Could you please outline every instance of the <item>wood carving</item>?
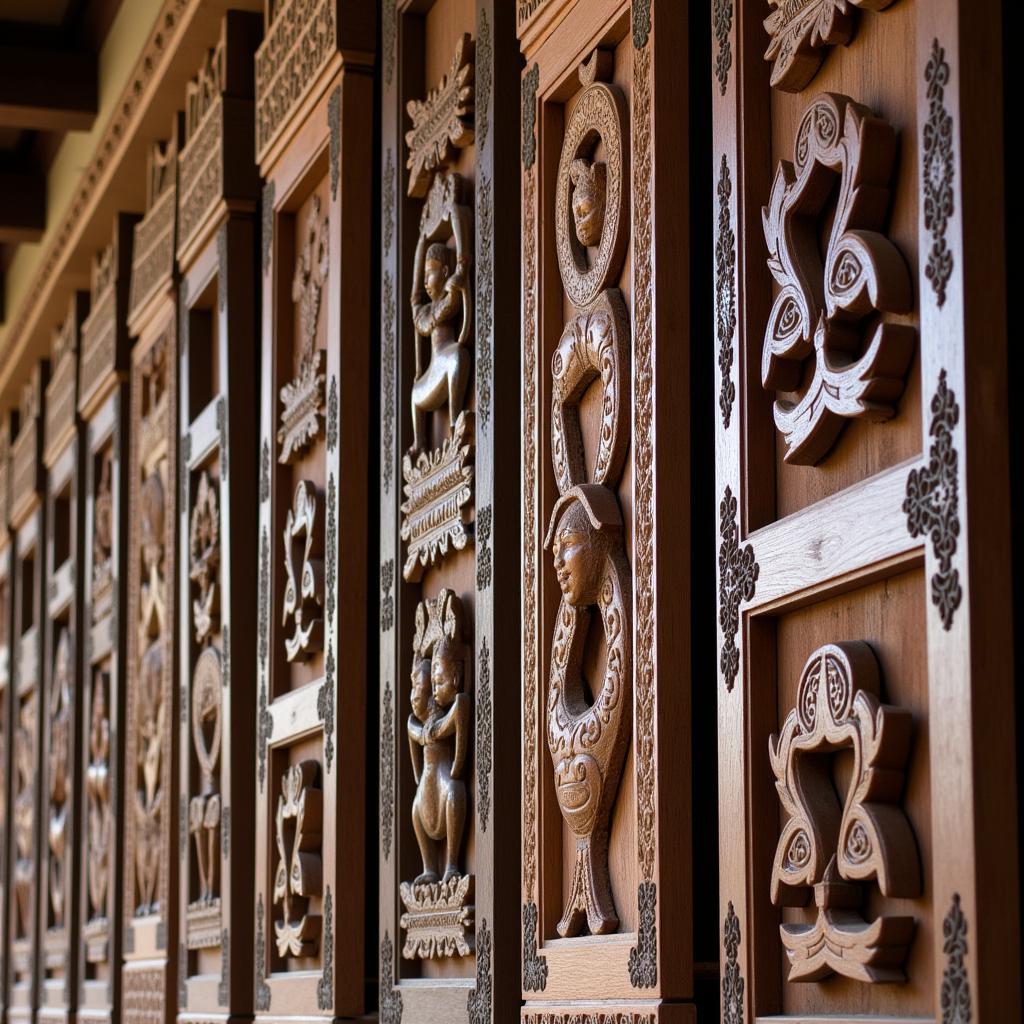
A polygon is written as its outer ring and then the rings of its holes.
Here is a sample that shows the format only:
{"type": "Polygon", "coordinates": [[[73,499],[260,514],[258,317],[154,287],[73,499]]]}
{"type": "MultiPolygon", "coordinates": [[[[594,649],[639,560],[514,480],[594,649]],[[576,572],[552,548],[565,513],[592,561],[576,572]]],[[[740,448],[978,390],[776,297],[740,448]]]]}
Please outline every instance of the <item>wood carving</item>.
{"type": "Polygon", "coordinates": [[[785,923],[779,927],[790,960],[790,982],[819,981],[835,973],[864,982],[904,981],[902,968],[914,930],[913,917],[881,915],[869,924],[860,914],[865,882],[875,879],[883,896],[916,897],[921,891],[920,861],[910,824],[899,805],[912,733],[911,712],[879,703],[879,667],[868,644],[857,641],[820,647],[807,661],[798,686],[796,707],[788,714],[781,733],[770,738],[769,753],[780,801],[788,816],[777,845],[771,880],[771,899],[776,905],[803,906],[812,887],[818,914],[813,924],[785,923]],[[832,780],[831,754],[852,748],[852,771],[845,799],[841,807],[832,780]]]}
{"type": "Polygon", "coordinates": [[[945,89],[950,79],[950,67],[945,58],[945,51],[936,38],[932,43],[932,49],[925,73],[929,111],[922,132],[923,166],[922,170],[924,226],[931,238],[925,275],[935,293],[937,305],[941,308],[945,304],[947,283],[952,274],[954,258],[946,239],[948,223],[954,212],[954,193],[953,120],[945,104],[945,89]]]}
{"type": "Polygon", "coordinates": [[[282,776],[276,814],[275,831],[278,859],[274,880],[273,903],[281,905],[282,916],[274,922],[277,950],[280,957],[315,956],[319,944],[321,921],[320,916],[308,912],[308,898],[320,895],[322,890],[322,865],[321,861],[323,794],[319,786],[320,766],[315,760],[305,760],[290,767],[282,776]]]}
{"type": "Polygon", "coordinates": [[[15,939],[31,935],[32,921],[31,893],[34,880],[35,826],[35,758],[36,746],[35,739],[37,718],[36,695],[31,692],[20,705],[13,744],[14,778],[12,814],[14,862],[11,866],[16,912],[15,939]]]}
{"type": "Polygon", "coordinates": [[[201,474],[191,518],[189,539],[190,577],[198,590],[192,602],[193,622],[196,643],[201,645],[213,634],[219,609],[218,573],[220,556],[220,523],[216,487],[211,484],[206,471],[201,474]]]}
{"type": "Polygon", "coordinates": [[[889,6],[894,0],[768,0],[775,8],[763,23],[771,39],[764,59],[774,62],[770,81],[772,86],[788,92],[799,92],[811,81],[825,57],[825,47],[850,43],[854,30],[855,9],[881,11],[889,6]]]}
{"type": "Polygon", "coordinates": [[[288,512],[283,537],[287,578],[283,600],[282,625],[287,626],[290,619],[294,621],[294,633],[285,639],[286,656],[289,661],[303,660],[323,649],[323,618],[316,613],[323,606],[324,578],[323,545],[322,530],[317,528],[316,517],[317,504],[315,483],[302,479],[296,487],[292,508],[288,512]]]}
{"type": "Polygon", "coordinates": [[[47,753],[49,792],[48,824],[49,864],[50,872],[49,887],[52,928],[64,928],[65,914],[68,830],[67,816],[71,782],[71,749],[73,668],[71,645],[67,628],[62,626],[57,645],[50,694],[50,748],[47,753]]]}
{"type": "Polygon", "coordinates": [[[437,87],[430,92],[425,100],[410,100],[406,108],[414,127],[406,133],[405,140],[409,150],[407,165],[409,176],[408,194],[419,198],[427,194],[433,172],[450,162],[455,155],[455,150],[468,147],[474,140],[472,117],[474,107],[473,66],[474,46],[469,34],[463,34],[458,40],[449,70],[437,87]]]}
{"type": "Polygon", "coordinates": [[[892,242],[881,233],[887,212],[897,139],[892,126],[846,96],[826,93],[813,100],[802,117],[794,146],[796,164],[781,160],[776,172],[769,204],[761,213],[769,255],[768,266],[780,288],[765,329],[761,381],[767,390],[786,393],[775,399],[775,423],[786,439],[786,462],[813,466],[829,452],[847,418],[887,419],[893,415],[913,352],[915,329],[903,324],[877,322],[864,346],[859,323],[878,314],[909,312],[913,302],[908,266],[892,242]],[[827,203],[838,178],[838,192],[824,263],[818,246],[827,203]],[[804,384],[804,362],[813,358],[813,372],[804,384]]]}
{"type": "Polygon", "coordinates": [[[451,589],[442,589],[436,598],[421,601],[417,608],[411,675],[410,714],[407,725],[411,757],[417,789],[412,808],[412,820],[422,860],[422,871],[413,882],[401,884],[401,897],[407,909],[400,922],[407,934],[403,954],[407,959],[466,955],[470,950],[467,933],[472,927],[471,876],[463,874],[459,865],[467,814],[467,791],[464,779],[471,717],[470,698],[465,690],[469,651],[463,639],[463,611],[461,601],[451,589]]]}
{"type": "Polygon", "coordinates": [[[739,919],[736,914],[732,903],[730,900],[723,926],[723,944],[726,956],[722,983],[722,1024],[743,1024],[745,983],[741,973],[738,954],[741,939],[739,919]]]}
{"type": "Polygon", "coordinates": [[[973,1019],[971,991],[968,972],[964,961],[968,951],[966,918],[962,911],[959,893],[954,893],[952,904],[943,921],[943,952],[947,959],[940,992],[941,1024],[970,1024],[973,1019]]]}
{"type": "Polygon", "coordinates": [[[296,377],[281,387],[280,398],[283,406],[277,438],[281,448],[279,460],[282,464],[290,462],[315,440],[320,431],[325,412],[325,351],[316,347],[317,331],[322,293],[329,271],[329,214],[321,215],[320,197],[314,194],[307,218],[292,285],[292,300],[299,305],[300,320],[299,361],[296,377]]]}
{"type": "Polygon", "coordinates": [[[91,718],[89,736],[89,764],[86,771],[85,786],[88,803],[87,844],[86,871],[88,875],[88,923],[85,928],[86,957],[89,962],[102,962],[106,960],[107,913],[107,894],[113,822],[111,807],[110,747],[111,743],[111,725],[107,707],[107,681],[102,670],[97,670],[94,675],[91,706],[91,718]]]}
{"type": "Polygon", "coordinates": [[[113,541],[113,506],[111,486],[112,457],[110,451],[103,453],[100,477],[94,498],[93,562],[91,596],[91,616],[93,624],[101,621],[112,611],[114,586],[111,554],[113,541]]]}
{"type": "Polygon", "coordinates": [[[597,50],[579,71],[584,87],[568,124],[558,174],[556,218],[559,264],[567,293],[580,309],[568,322],[552,359],[552,465],[560,495],[552,511],[544,547],[550,547],[562,596],[552,640],[548,695],[547,738],[555,775],[555,789],[562,815],[577,839],[571,889],[557,930],[561,936],[579,935],[585,922],[592,934],[614,932],[619,923],[612,899],[608,867],[608,839],[610,820],[632,728],[632,580],[625,549],[622,516],[615,490],[623,470],[629,442],[629,316],[619,289],[606,286],[619,275],[627,241],[626,188],[628,169],[625,99],[618,87],[597,80],[611,68],[606,54],[597,50]],[[591,481],[587,479],[578,404],[592,383],[602,388],[601,420],[591,481]],[[582,673],[593,607],[601,616],[606,652],[605,676],[599,685],[589,686],[582,673]],[[605,143],[605,164],[591,160],[599,140],[605,143]]]}

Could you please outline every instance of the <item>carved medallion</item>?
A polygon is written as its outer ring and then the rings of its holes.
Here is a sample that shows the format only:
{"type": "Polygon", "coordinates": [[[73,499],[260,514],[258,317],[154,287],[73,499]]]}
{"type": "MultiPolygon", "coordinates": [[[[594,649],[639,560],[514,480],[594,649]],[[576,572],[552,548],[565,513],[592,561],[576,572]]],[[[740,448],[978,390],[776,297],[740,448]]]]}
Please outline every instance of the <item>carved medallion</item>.
{"type": "Polygon", "coordinates": [[[107,451],[101,458],[100,478],[94,498],[93,521],[93,555],[91,601],[91,620],[94,625],[111,613],[113,601],[112,540],[113,522],[113,508],[111,486],[112,455],[107,451]]]}
{"type": "Polygon", "coordinates": [[[861,915],[866,883],[874,879],[883,896],[914,898],[922,891],[920,861],[912,829],[899,803],[911,741],[912,717],[910,711],[878,703],[880,680],[877,660],[868,644],[855,641],[821,647],[809,657],[798,684],[796,707],[788,714],[781,733],[770,738],[769,753],[780,801],[788,817],[779,838],[772,871],[771,899],[778,906],[804,906],[812,888],[817,912],[813,923],[782,923],[779,931],[790,961],[789,982],[821,981],[834,973],[868,983],[904,981],[903,966],[915,926],[913,917],[881,915],[869,924],[861,915]],[[852,770],[842,805],[833,784],[832,755],[852,750],[852,770]]]}
{"type": "Polygon", "coordinates": [[[774,404],[775,423],[786,439],[786,462],[811,466],[821,460],[835,443],[847,418],[888,419],[894,414],[913,352],[916,331],[908,325],[877,321],[879,313],[908,313],[912,307],[911,281],[906,263],[894,244],[881,233],[887,213],[897,140],[892,126],[846,96],[825,93],[809,104],[796,134],[795,165],[781,160],[776,172],[769,204],[761,213],[769,255],[768,266],[780,288],[765,329],[761,381],[767,390],[781,393],[774,404]],[[819,242],[834,184],[839,186],[823,263],[819,242]],[[859,323],[869,317],[874,325],[865,344],[859,323]],[[813,360],[813,373],[805,374],[804,363],[813,360]]]}
{"type": "Polygon", "coordinates": [[[788,92],[799,92],[812,80],[826,55],[825,47],[850,43],[854,30],[855,9],[878,11],[886,9],[894,0],[768,0],[775,8],[763,23],[771,39],[764,59],[774,62],[770,81],[772,86],[788,92]]]}
{"type": "Polygon", "coordinates": [[[318,614],[323,604],[324,583],[323,544],[322,531],[317,528],[316,517],[317,502],[315,483],[302,479],[296,487],[292,508],[288,511],[283,537],[287,578],[283,599],[282,625],[286,627],[291,619],[295,625],[291,636],[285,638],[286,657],[290,661],[303,660],[323,649],[323,618],[318,614]]]}
{"type": "Polygon", "coordinates": [[[325,412],[325,352],[316,346],[318,322],[323,288],[327,281],[329,270],[329,231],[328,214],[321,215],[320,196],[313,195],[299,248],[292,288],[292,300],[299,305],[300,323],[298,345],[299,358],[296,377],[281,387],[280,398],[283,406],[277,438],[281,448],[278,462],[289,463],[317,438],[325,412]]]}
{"type": "Polygon", "coordinates": [[[466,763],[470,733],[471,699],[465,691],[470,652],[463,638],[463,611],[461,601],[452,590],[442,589],[436,598],[421,601],[417,608],[411,672],[410,714],[407,727],[413,772],[417,787],[412,808],[412,820],[422,860],[422,871],[412,883],[402,883],[401,894],[407,911],[400,921],[407,934],[402,956],[410,959],[467,955],[472,924],[471,876],[462,874],[459,862],[467,814],[466,763]]]}
{"type": "Polygon", "coordinates": [[[278,955],[282,957],[314,956],[318,951],[321,922],[320,916],[308,912],[308,898],[320,895],[322,890],[321,834],[322,826],[322,792],[319,786],[319,766],[316,761],[306,760],[290,767],[282,777],[276,812],[275,833],[278,858],[274,881],[273,902],[281,905],[282,917],[274,922],[278,955]]]}
{"type": "Polygon", "coordinates": [[[453,159],[456,149],[466,148],[474,142],[472,119],[474,107],[473,66],[474,46],[469,34],[463,34],[458,40],[449,70],[437,87],[430,92],[425,100],[409,100],[407,110],[413,126],[406,134],[405,140],[410,152],[406,163],[409,173],[408,195],[423,197],[430,185],[432,173],[453,159]]]}
{"type": "Polygon", "coordinates": [[[50,746],[48,752],[49,811],[47,824],[49,852],[49,889],[52,927],[63,928],[65,923],[65,880],[67,864],[67,817],[70,794],[72,706],[72,655],[68,627],[62,627],[59,635],[50,690],[50,746]]]}
{"type": "Polygon", "coordinates": [[[87,961],[91,963],[106,961],[107,921],[107,897],[113,820],[110,807],[111,787],[109,758],[111,726],[107,708],[107,680],[101,669],[94,672],[91,702],[91,716],[89,734],[89,761],[85,779],[85,788],[88,804],[87,811],[86,870],[88,877],[88,922],[84,929],[87,961]]]}
{"type": "Polygon", "coordinates": [[[216,486],[211,484],[207,471],[203,471],[200,477],[195,504],[191,515],[189,541],[190,578],[197,588],[192,604],[194,630],[196,643],[202,645],[212,634],[216,625],[216,617],[219,611],[218,576],[220,553],[219,531],[220,527],[216,486]]]}

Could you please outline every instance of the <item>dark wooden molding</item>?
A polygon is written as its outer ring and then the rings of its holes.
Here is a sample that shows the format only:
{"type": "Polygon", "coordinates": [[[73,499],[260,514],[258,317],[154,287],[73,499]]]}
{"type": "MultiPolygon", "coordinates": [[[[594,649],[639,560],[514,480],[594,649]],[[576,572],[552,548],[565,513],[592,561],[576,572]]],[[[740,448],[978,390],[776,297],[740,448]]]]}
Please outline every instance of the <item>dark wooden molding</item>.
{"type": "MultiPolygon", "coordinates": [[[[96,55],[45,44],[9,45],[0,43],[0,65],[4,70],[0,80],[0,126],[60,132],[73,131],[87,131],[91,128],[98,109],[98,76],[96,55]]],[[[0,35],[9,40],[4,27],[0,24],[0,35]]]]}

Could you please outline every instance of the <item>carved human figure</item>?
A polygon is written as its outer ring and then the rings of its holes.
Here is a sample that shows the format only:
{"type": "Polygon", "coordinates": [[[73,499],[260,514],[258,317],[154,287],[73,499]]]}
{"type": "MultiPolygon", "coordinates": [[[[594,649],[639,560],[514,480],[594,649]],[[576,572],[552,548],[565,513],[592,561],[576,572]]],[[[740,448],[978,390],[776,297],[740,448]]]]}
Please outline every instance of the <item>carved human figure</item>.
{"type": "Polygon", "coordinates": [[[220,655],[217,648],[211,645],[205,648],[197,660],[192,683],[192,739],[200,773],[199,794],[190,799],[188,828],[195,844],[199,881],[198,903],[211,903],[217,896],[217,839],[221,818],[221,797],[216,783],[222,731],[222,673],[220,655]]]}
{"type": "Polygon", "coordinates": [[[110,741],[110,724],[106,708],[106,689],[103,672],[97,671],[94,679],[89,742],[90,746],[90,762],[86,772],[85,782],[89,805],[88,836],[88,865],[90,917],[103,917],[106,912],[106,897],[108,878],[108,862],[111,834],[109,761],[110,741]]]}
{"type": "Polygon", "coordinates": [[[413,770],[418,785],[411,813],[424,868],[413,884],[447,883],[460,875],[459,858],[465,825],[467,805],[466,787],[462,777],[467,749],[470,708],[468,695],[463,692],[466,651],[462,638],[461,604],[453,591],[445,589],[432,601],[422,602],[418,608],[411,696],[412,711],[407,726],[413,770]]]}
{"type": "Polygon", "coordinates": [[[48,754],[49,800],[48,842],[49,850],[51,919],[53,927],[59,928],[64,926],[66,833],[69,789],[68,778],[70,755],[71,701],[71,656],[68,629],[62,628],[58,642],[50,698],[50,748],[48,754]]]}
{"type": "Polygon", "coordinates": [[[591,161],[584,158],[578,158],[571,161],[569,175],[572,188],[572,209],[577,239],[581,245],[588,248],[599,245],[603,233],[607,186],[607,167],[603,162],[591,161]]]}
{"type": "Polygon", "coordinates": [[[156,891],[161,852],[160,826],[163,794],[160,782],[165,713],[162,689],[163,679],[163,658],[162,645],[159,639],[152,644],[143,657],[139,677],[137,764],[141,785],[136,791],[136,866],[138,897],[136,913],[141,916],[157,912],[156,891]]]}

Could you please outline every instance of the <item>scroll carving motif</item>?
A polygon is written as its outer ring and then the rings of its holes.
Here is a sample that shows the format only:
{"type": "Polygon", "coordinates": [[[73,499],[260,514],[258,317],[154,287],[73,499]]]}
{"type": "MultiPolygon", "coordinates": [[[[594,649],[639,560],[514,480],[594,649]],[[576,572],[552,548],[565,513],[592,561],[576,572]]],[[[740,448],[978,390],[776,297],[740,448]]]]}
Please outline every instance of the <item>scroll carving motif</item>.
{"type": "Polygon", "coordinates": [[[916,897],[921,891],[920,861],[910,824],[898,803],[911,741],[912,717],[909,711],[879,703],[879,667],[869,645],[856,641],[821,647],[807,660],[798,687],[796,705],[787,717],[781,733],[769,738],[769,755],[781,804],[788,816],[777,845],[771,880],[771,899],[778,906],[803,906],[812,887],[817,910],[814,923],[783,923],[779,930],[790,961],[789,982],[819,981],[835,973],[864,982],[893,982],[905,980],[902,968],[914,931],[913,917],[881,915],[869,924],[860,914],[864,883],[874,879],[884,897],[916,897]],[[831,754],[852,749],[852,773],[842,807],[832,784],[831,754]]]}
{"type": "Polygon", "coordinates": [[[776,172],[769,205],[761,211],[771,271],[780,288],[765,331],[761,373],[764,388],[781,393],[774,405],[775,423],[786,439],[786,462],[813,466],[829,452],[847,418],[889,419],[894,413],[913,351],[916,331],[908,325],[879,321],[864,346],[859,324],[865,317],[909,312],[912,306],[911,282],[906,263],[893,243],[883,233],[897,144],[893,127],[847,97],[826,92],[810,103],[797,129],[794,164],[782,160],[776,172]],[[818,241],[827,201],[838,178],[838,194],[823,264],[818,241]],[[802,386],[803,366],[813,358],[813,373],[808,384],[802,386]]]}
{"type": "Polygon", "coordinates": [[[190,578],[198,590],[192,602],[193,620],[196,644],[201,644],[210,637],[215,628],[219,605],[217,578],[220,555],[219,531],[220,527],[216,488],[211,483],[205,470],[200,477],[196,500],[191,517],[189,542],[190,578]]]}
{"type": "Polygon", "coordinates": [[[316,614],[323,604],[324,582],[323,537],[316,523],[316,487],[311,481],[301,480],[296,488],[292,507],[288,512],[283,536],[287,577],[283,600],[282,625],[287,626],[290,619],[294,622],[294,633],[285,639],[286,656],[289,661],[304,660],[323,648],[323,619],[316,614]]]}
{"type": "Polygon", "coordinates": [[[290,462],[317,438],[325,412],[325,352],[316,346],[317,330],[323,288],[327,280],[329,268],[329,243],[328,214],[321,215],[320,196],[313,195],[298,254],[292,288],[292,301],[298,304],[300,317],[298,369],[295,378],[282,386],[280,396],[283,407],[277,438],[281,448],[278,460],[282,463],[290,462]]]}
{"type": "Polygon", "coordinates": [[[721,544],[719,550],[719,623],[723,638],[719,666],[728,692],[732,691],[739,668],[739,651],[736,645],[736,637],[739,631],[739,607],[741,602],[753,600],[760,570],[751,544],[740,546],[737,518],[738,502],[728,485],[719,507],[721,544]]]}
{"type": "Polygon", "coordinates": [[[278,859],[274,881],[273,902],[281,905],[282,917],[274,922],[278,956],[315,956],[319,945],[321,921],[320,916],[308,912],[308,898],[322,894],[322,864],[321,859],[323,796],[318,784],[319,766],[316,761],[306,760],[290,767],[282,777],[276,815],[275,830],[278,859]]]}
{"type": "Polygon", "coordinates": [[[110,614],[113,606],[113,571],[112,567],[113,511],[111,484],[112,455],[108,452],[102,456],[100,476],[94,499],[93,559],[91,597],[91,620],[94,625],[110,614]]]}
{"type": "Polygon", "coordinates": [[[888,7],[894,0],[768,0],[775,8],[763,23],[771,39],[765,59],[774,62],[770,81],[772,86],[788,92],[799,92],[811,81],[825,57],[825,47],[849,44],[854,32],[855,9],[881,11],[888,7]]]}
{"type": "Polygon", "coordinates": [[[34,880],[35,826],[35,766],[37,709],[35,693],[30,693],[23,701],[18,711],[18,722],[14,735],[13,751],[15,782],[12,805],[12,821],[14,836],[14,862],[12,867],[14,896],[17,910],[15,938],[28,937],[32,924],[31,892],[34,880]]]}
{"type": "Polygon", "coordinates": [[[67,819],[70,795],[72,706],[72,654],[69,632],[62,626],[58,640],[50,692],[50,746],[48,753],[49,812],[48,817],[49,872],[49,890],[52,927],[63,928],[65,924],[66,877],[67,863],[67,819]]]}
{"type": "Polygon", "coordinates": [[[945,58],[945,50],[935,38],[932,44],[932,49],[925,73],[929,112],[923,128],[923,141],[924,228],[932,237],[925,274],[935,291],[937,305],[941,308],[945,302],[947,285],[952,272],[954,258],[946,239],[948,222],[954,211],[954,194],[953,123],[944,101],[945,88],[949,81],[950,67],[945,58]]]}
{"type": "Polygon", "coordinates": [[[608,871],[608,838],[610,819],[632,727],[632,581],[625,550],[622,515],[614,489],[622,474],[629,441],[629,317],[620,291],[609,284],[617,278],[626,249],[627,120],[625,99],[618,87],[599,80],[610,67],[608,55],[597,50],[579,71],[583,89],[567,126],[559,168],[556,201],[556,240],[563,285],[579,310],[568,322],[552,359],[552,464],[560,496],[552,510],[544,546],[551,548],[562,596],[552,640],[547,706],[547,738],[555,775],[555,789],[562,815],[577,839],[570,893],[557,929],[561,936],[579,935],[585,922],[592,934],[612,933],[618,926],[608,871]],[[588,482],[578,405],[590,385],[598,384],[603,392],[601,428],[595,443],[594,468],[588,482]],[[601,618],[606,652],[605,674],[589,703],[583,669],[590,619],[595,606],[601,618]],[[604,142],[604,161],[593,159],[598,142],[604,142]]]}
{"type": "Polygon", "coordinates": [[[943,952],[947,959],[947,964],[944,970],[940,996],[941,1024],[970,1024],[973,1019],[971,992],[968,973],[964,961],[968,951],[966,918],[962,911],[959,893],[955,893],[950,909],[943,921],[943,952]]]}
{"type": "Polygon", "coordinates": [[[722,981],[722,1024],[743,1024],[745,983],[741,973],[738,953],[741,940],[739,919],[736,915],[732,901],[729,901],[723,928],[723,943],[725,951],[725,965],[722,981]]]}
{"type": "Polygon", "coordinates": [[[464,778],[469,739],[471,709],[469,696],[465,691],[469,652],[463,638],[463,611],[460,599],[450,589],[442,589],[436,598],[421,601],[417,608],[411,675],[411,712],[407,724],[411,758],[417,789],[412,808],[412,820],[424,868],[412,883],[402,882],[401,894],[406,910],[400,921],[407,934],[402,956],[411,959],[469,954],[472,921],[471,876],[462,872],[459,865],[467,813],[467,790],[464,778]]]}
{"type": "Polygon", "coordinates": [[[86,954],[88,962],[101,962],[106,959],[107,897],[113,821],[111,812],[110,745],[111,726],[107,705],[107,679],[101,669],[94,673],[91,703],[91,716],[89,736],[89,764],[86,772],[85,787],[88,803],[86,869],[88,876],[88,923],[85,927],[86,954]]]}
{"type": "Polygon", "coordinates": [[[716,321],[719,351],[717,360],[720,376],[719,407],[721,412],[723,427],[727,430],[731,422],[732,410],[736,395],[736,388],[731,376],[734,359],[733,342],[737,324],[736,299],[736,241],[730,218],[730,200],[732,192],[732,184],[727,159],[723,153],[721,161],[717,191],[719,206],[716,246],[716,321]]]}

